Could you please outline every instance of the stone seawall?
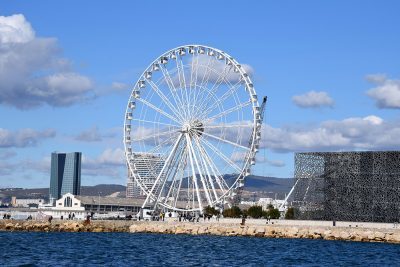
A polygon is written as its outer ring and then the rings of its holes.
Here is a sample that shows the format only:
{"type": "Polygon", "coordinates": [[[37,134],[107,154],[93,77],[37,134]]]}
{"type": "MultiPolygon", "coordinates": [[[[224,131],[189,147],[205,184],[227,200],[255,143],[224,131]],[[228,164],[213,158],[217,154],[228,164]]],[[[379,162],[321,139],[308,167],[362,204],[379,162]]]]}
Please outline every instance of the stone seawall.
{"type": "Polygon", "coordinates": [[[31,221],[9,220],[0,220],[0,231],[16,231],[49,232],[129,232],[129,228],[132,224],[132,221],[91,221],[90,224],[85,224],[84,221],[78,221],[68,220],[60,221],[54,220],[50,223],[45,221],[31,221]]]}
{"type": "Polygon", "coordinates": [[[400,229],[372,229],[360,228],[338,227],[318,227],[298,226],[276,225],[257,225],[251,224],[243,226],[239,224],[209,223],[179,223],[137,222],[131,225],[129,229],[131,233],[152,233],[175,234],[208,235],[233,236],[247,236],[271,238],[301,238],[314,239],[337,240],[373,242],[377,242],[400,243],[400,229]]]}
{"type": "Polygon", "coordinates": [[[46,222],[30,221],[0,220],[0,231],[34,231],[57,232],[120,232],[143,233],[178,234],[203,235],[236,236],[266,237],[264,238],[299,238],[352,241],[375,242],[400,243],[400,229],[376,228],[337,227],[327,226],[315,226],[295,225],[295,220],[292,225],[266,225],[259,222],[255,223],[247,223],[243,226],[238,223],[210,222],[191,223],[170,221],[166,222],[156,222],[110,221],[93,221],[86,226],[82,221],[54,221],[51,223],[46,222]]]}

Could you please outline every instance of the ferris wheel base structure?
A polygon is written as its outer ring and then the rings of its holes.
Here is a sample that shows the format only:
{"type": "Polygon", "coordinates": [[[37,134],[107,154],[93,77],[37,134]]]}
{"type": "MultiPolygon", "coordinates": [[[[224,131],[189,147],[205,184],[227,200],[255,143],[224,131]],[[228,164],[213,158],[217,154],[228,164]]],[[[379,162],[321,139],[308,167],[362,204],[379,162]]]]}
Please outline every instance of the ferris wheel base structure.
{"type": "Polygon", "coordinates": [[[245,177],[251,174],[251,168],[255,163],[261,137],[262,116],[257,95],[246,66],[240,64],[232,57],[221,50],[203,45],[183,45],[170,50],[157,57],[142,73],[132,89],[125,114],[124,131],[124,141],[126,160],[130,174],[146,196],[143,206],[151,204],[155,206],[174,211],[202,211],[206,206],[219,207],[232,202],[239,189],[244,186],[243,182],[245,177]],[[229,174],[230,179],[224,174],[229,174]]]}

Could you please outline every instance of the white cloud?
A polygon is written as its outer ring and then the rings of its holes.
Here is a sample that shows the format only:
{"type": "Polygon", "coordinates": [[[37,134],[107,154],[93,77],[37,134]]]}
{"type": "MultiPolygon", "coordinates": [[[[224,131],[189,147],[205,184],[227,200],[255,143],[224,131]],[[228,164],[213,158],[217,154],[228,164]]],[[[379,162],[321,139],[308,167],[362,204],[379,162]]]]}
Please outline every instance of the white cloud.
{"type": "Polygon", "coordinates": [[[10,16],[6,17],[4,16],[0,16],[0,43],[25,43],[30,41],[34,39],[35,34],[29,22],[27,22],[22,14],[17,14],[10,16]]]}
{"type": "Polygon", "coordinates": [[[123,170],[126,164],[125,157],[125,153],[123,149],[119,148],[114,149],[108,148],[103,151],[99,156],[95,158],[91,158],[84,155],[82,157],[82,174],[92,176],[105,176],[120,177],[120,171],[123,170]]]}
{"type": "Polygon", "coordinates": [[[117,149],[107,149],[103,151],[97,159],[97,160],[100,164],[111,165],[120,166],[124,166],[125,164],[125,154],[124,150],[120,148],[115,148],[117,149]]]}
{"type": "Polygon", "coordinates": [[[12,164],[8,162],[4,161],[0,161],[0,176],[4,176],[12,174],[18,166],[16,164],[12,164]]]}
{"type": "Polygon", "coordinates": [[[362,150],[389,150],[400,149],[400,141],[396,136],[400,134],[400,122],[387,122],[376,116],[368,116],[363,118],[350,118],[339,121],[328,121],[322,122],[319,126],[311,128],[292,127],[278,128],[271,127],[270,125],[263,125],[262,139],[261,146],[271,149],[277,152],[320,151],[362,150]]]}
{"type": "Polygon", "coordinates": [[[17,153],[13,151],[9,150],[3,150],[5,151],[0,150],[0,160],[5,160],[13,157],[17,155],[17,153]]]}
{"type": "Polygon", "coordinates": [[[387,78],[388,77],[384,74],[379,74],[380,73],[376,74],[370,74],[365,76],[365,78],[368,82],[377,84],[385,82],[385,81],[387,78]]]}
{"type": "Polygon", "coordinates": [[[286,165],[284,161],[278,160],[268,160],[267,158],[266,162],[268,166],[269,165],[275,167],[284,167],[286,165]]]}
{"type": "MultiPolygon", "coordinates": [[[[225,64],[225,61],[221,61],[217,60],[215,61],[211,60],[210,62],[211,57],[207,55],[200,55],[193,62],[195,67],[197,65],[197,75],[201,78],[207,73],[208,77],[210,83],[215,83],[219,79],[221,74],[224,74],[224,80],[233,83],[239,81],[240,74],[233,71],[233,69],[225,64]],[[207,67],[212,69],[214,71],[207,71],[207,67]]],[[[247,74],[251,77],[254,72],[253,68],[247,64],[241,64],[242,67],[247,74]]],[[[187,77],[190,79],[190,72],[187,77]]],[[[188,64],[191,65],[192,61],[188,64]]]]}
{"type": "MultiPolygon", "coordinates": [[[[284,167],[286,163],[280,160],[271,160],[264,157],[259,154],[257,155],[256,156],[256,164],[266,164],[270,166],[279,167],[284,167]]],[[[246,155],[246,153],[242,152],[235,152],[231,155],[230,159],[234,162],[242,163],[246,155]]]]}
{"type": "Polygon", "coordinates": [[[56,132],[54,129],[50,129],[39,131],[32,129],[26,128],[28,129],[23,129],[16,131],[12,131],[5,129],[0,128],[0,148],[15,147],[21,147],[34,146],[42,140],[48,138],[52,138],[56,136],[56,132]]]}
{"type": "Polygon", "coordinates": [[[109,133],[101,133],[98,128],[97,126],[94,126],[90,128],[86,130],[85,130],[78,134],[75,138],[75,140],[79,141],[90,142],[99,142],[108,137],[115,137],[116,135],[116,129],[112,129],[107,132],[109,133]]]}
{"type": "Polygon", "coordinates": [[[322,92],[310,91],[302,95],[297,95],[292,97],[292,100],[296,106],[303,108],[312,108],[325,107],[323,106],[329,107],[333,107],[334,105],[334,100],[329,96],[327,92],[322,92]]]}
{"type": "Polygon", "coordinates": [[[125,83],[119,82],[113,82],[111,85],[111,87],[112,89],[117,91],[121,91],[125,90],[129,88],[129,85],[125,83]]]}
{"type": "Polygon", "coordinates": [[[371,89],[367,91],[367,95],[376,101],[376,106],[379,108],[391,108],[396,109],[400,108],[400,80],[394,80],[388,79],[382,74],[375,75],[368,75],[367,80],[377,85],[376,87],[371,89]]]}
{"type": "Polygon", "coordinates": [[[60,56],[60,49],[55,38],[41,38],[35,37],[35,33],[29,23],[23,15],[13,15],[11,16],[0,16],[0,104],[4,104],[14,106],[21,109],[27,109],[46,104],[53,106],[67,106],[90,99],[93,95],[93,83],[88,77],[78,74],[72,70],[70,62],[66,59],[60,56]]]}
{"type": "MultiPolygon", "coordinates": [[[[193,73],[197,75],[197,83],[200,83],[208,81],[208,83],[215,84],[219,80],[221,81],[222,84],[231,83],[235,83],[239,81],[240,75],[239,73],[234,72],[233,67],[225,64],[225,60],[218,60],[213,57],[204,54],[200,54],[194,58],[190,57],[189,60],[185,62],[187,66],[184,73],[185,79],[185,83],[189,84],[191,80],[192,67],[193,65],[193,73]],[[220,80],[222,78],[224,80],[220,80]]],[[[241,64],[244,71],[252,78],[254,71],[250,65],[246,64],[241,64]]],[[[172,81],[175,87],[180,87],[180,82],[179,77],[176,72],[172,77],[172,81]]]]}

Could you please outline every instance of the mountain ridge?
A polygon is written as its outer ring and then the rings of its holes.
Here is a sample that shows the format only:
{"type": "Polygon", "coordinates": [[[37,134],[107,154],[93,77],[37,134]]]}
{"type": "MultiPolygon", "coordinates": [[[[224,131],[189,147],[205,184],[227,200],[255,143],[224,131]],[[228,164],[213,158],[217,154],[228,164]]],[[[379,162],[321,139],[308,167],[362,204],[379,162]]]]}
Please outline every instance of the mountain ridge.
{"type": "MultiPolygon", "coordinates": [[[[293,185],[294,178],[280,178],[251,175],[246,177],[244,191],[248,191],[244,196],[248,195],[250,193],[254,194],[255,193],[261,197],[266,196],[272,196],[276,195],[280,197],[284,196],[285,193],[288,193],[293,185]]],[[[119,197],[125,197],[126,186],[118,184],[100,184],[92,186],[81,186],[81,195],[92,196],[108,196],[113,194],[119,197]],[[118,194],[115,192],[121,192],[118,194]]],[[[47,199],[49,190],[48,188],[33,188],[29,189],[19,188],[12,189],[0,189],[0,199],[9,199],[13,196],[20,198],[43,198],[47,199]]],[[[225,175],[225,179],[229,180],[234,179],[234,175],[225,175]]]]}

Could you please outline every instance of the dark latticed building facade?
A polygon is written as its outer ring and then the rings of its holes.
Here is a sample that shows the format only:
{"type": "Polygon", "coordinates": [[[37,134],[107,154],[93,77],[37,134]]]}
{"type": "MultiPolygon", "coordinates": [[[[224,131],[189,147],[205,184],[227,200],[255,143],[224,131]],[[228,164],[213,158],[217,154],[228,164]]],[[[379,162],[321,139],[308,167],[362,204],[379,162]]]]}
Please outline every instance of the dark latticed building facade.
{"type": "Polygon", "coordinates": [[[292,204],[295,208],[297,219],[326,220],[386,222],[398,222],[400,218],[400,151],[369,151],[367,152],[321,152],[295,153],[295,188],[293,194],[292,204]]]}

